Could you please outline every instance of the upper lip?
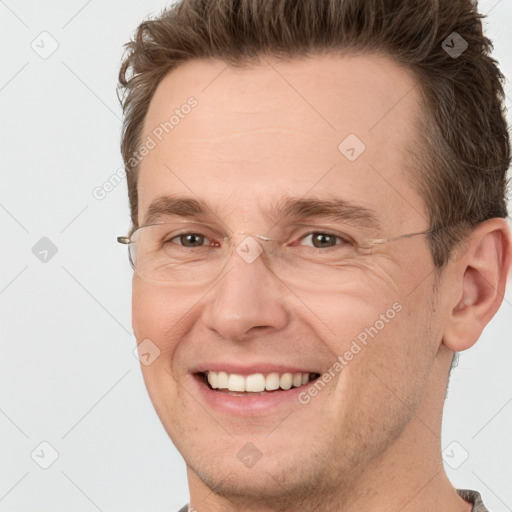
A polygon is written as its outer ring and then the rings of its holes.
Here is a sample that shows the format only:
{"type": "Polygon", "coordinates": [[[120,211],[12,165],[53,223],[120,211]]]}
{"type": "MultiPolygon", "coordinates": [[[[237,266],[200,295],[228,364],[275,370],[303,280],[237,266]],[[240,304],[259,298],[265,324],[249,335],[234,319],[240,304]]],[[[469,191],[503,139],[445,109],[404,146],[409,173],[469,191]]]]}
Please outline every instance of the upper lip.
{"type": "Polygon", "coordinates": [[[237,364],[226,362],[212,362],[208,363],[203,363],[192,369],[190,373],[203,373],[209,371],[224,371],[230,374],[249,375],[258,373],[267,374],[275,372],[282,374],[283,373],[319,373],[315,370],[310,368],[282,364],[264,363],[241,364],[237,364]]]}

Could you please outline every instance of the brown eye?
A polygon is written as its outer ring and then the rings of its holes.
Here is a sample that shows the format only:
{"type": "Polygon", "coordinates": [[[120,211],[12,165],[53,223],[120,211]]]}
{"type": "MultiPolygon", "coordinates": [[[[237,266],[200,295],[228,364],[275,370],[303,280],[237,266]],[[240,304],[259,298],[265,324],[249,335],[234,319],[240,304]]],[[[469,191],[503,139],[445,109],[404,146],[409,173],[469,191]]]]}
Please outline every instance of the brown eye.
{"type": "Polygon", "coordinates": [[[311,247],[318,248],[328,248],[333,247],[337,245],[342,245],[348,243],[348,242],[337,235],[332,234],[323,232],[314,232],[308,234],[302,238],[301,242],[307,241],[307,243],[300,245],[307,245],[311,247]]]}
{"type": "Polygon", "coordinates": [[[205,245],[205,241],[207,240],[206,236],[198,233],[186,233],[175,237],[170,241],[179,240],[178,244],[187,247],[199,247],[205,245]]]}
{"type": "Polygon", "coordinates": [[[322,233],[313,233],[312,236],[312,241],[314,246],[318,248],[329,247],[336,245],[336,237],[328,234],[322,233]]]}

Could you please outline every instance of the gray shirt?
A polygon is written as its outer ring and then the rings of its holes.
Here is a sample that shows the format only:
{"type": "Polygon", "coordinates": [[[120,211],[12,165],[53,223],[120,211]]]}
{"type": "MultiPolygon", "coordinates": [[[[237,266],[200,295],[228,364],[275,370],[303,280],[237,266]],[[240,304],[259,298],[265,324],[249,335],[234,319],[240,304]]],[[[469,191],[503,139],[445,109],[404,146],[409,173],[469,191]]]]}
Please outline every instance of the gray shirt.
{"type": "Polygon", "coordinates": [[[480,494],[478,492],[470,490],[457,490],[458,494],[464,499],[469,502],[473,504],[472,512],[489,512],[487,508],[483,504],[480,494]]]}
{"type": "MultiPolygon", "coordinates": [[[[457,490],[458,494],[464,499],[468,502],[473,504],[472,512],[489,512],[482,502],[480,495],[478,492],[470,490],[457,490]]],[[[186,505],[180,509],[179,512],[188,512],[188,505],[186,505]]]]}

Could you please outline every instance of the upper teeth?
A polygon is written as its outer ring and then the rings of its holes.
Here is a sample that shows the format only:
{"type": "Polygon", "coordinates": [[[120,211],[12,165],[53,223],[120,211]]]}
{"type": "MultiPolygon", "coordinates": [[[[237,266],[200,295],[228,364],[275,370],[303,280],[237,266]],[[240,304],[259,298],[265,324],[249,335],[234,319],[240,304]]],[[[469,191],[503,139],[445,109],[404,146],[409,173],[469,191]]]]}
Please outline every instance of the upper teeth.
{"type": "Polygon", "coordinates": [[[279,389],[287,390],[293,387],[297,387],[306,384],[309,380],[309,373],[286,373],[280,374],[276,372],[271,373],[265,376],[261,373],[252,374],[245,376],[237,374],[229,374],[223,371],[218,372],[212,371],[207,371],[207,380],[213,389],[226,389],[237,392],[261,392],[265,390],[269,391],[279,389]]]}

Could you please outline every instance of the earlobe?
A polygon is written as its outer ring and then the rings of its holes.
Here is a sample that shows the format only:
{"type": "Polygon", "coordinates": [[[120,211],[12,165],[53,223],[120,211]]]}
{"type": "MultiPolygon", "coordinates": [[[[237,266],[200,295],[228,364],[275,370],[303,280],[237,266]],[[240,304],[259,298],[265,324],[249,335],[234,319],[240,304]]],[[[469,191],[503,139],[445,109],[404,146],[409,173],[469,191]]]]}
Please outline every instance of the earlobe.
{"type": "Polygon", "coordinates": [[[505,219],[495,218],[479,224],[472,232],[465,246],[464,252],[454,265],[453,269],[455,282],[460,283],[458,294],[455,298],[444,332],[443,343],[450,349],[457,352],[468,349],[476,343],[485,327],[497,311],[502,303],[505,291],[506,283],[512,260],[512,241],[511,234],[505,219]]]}

